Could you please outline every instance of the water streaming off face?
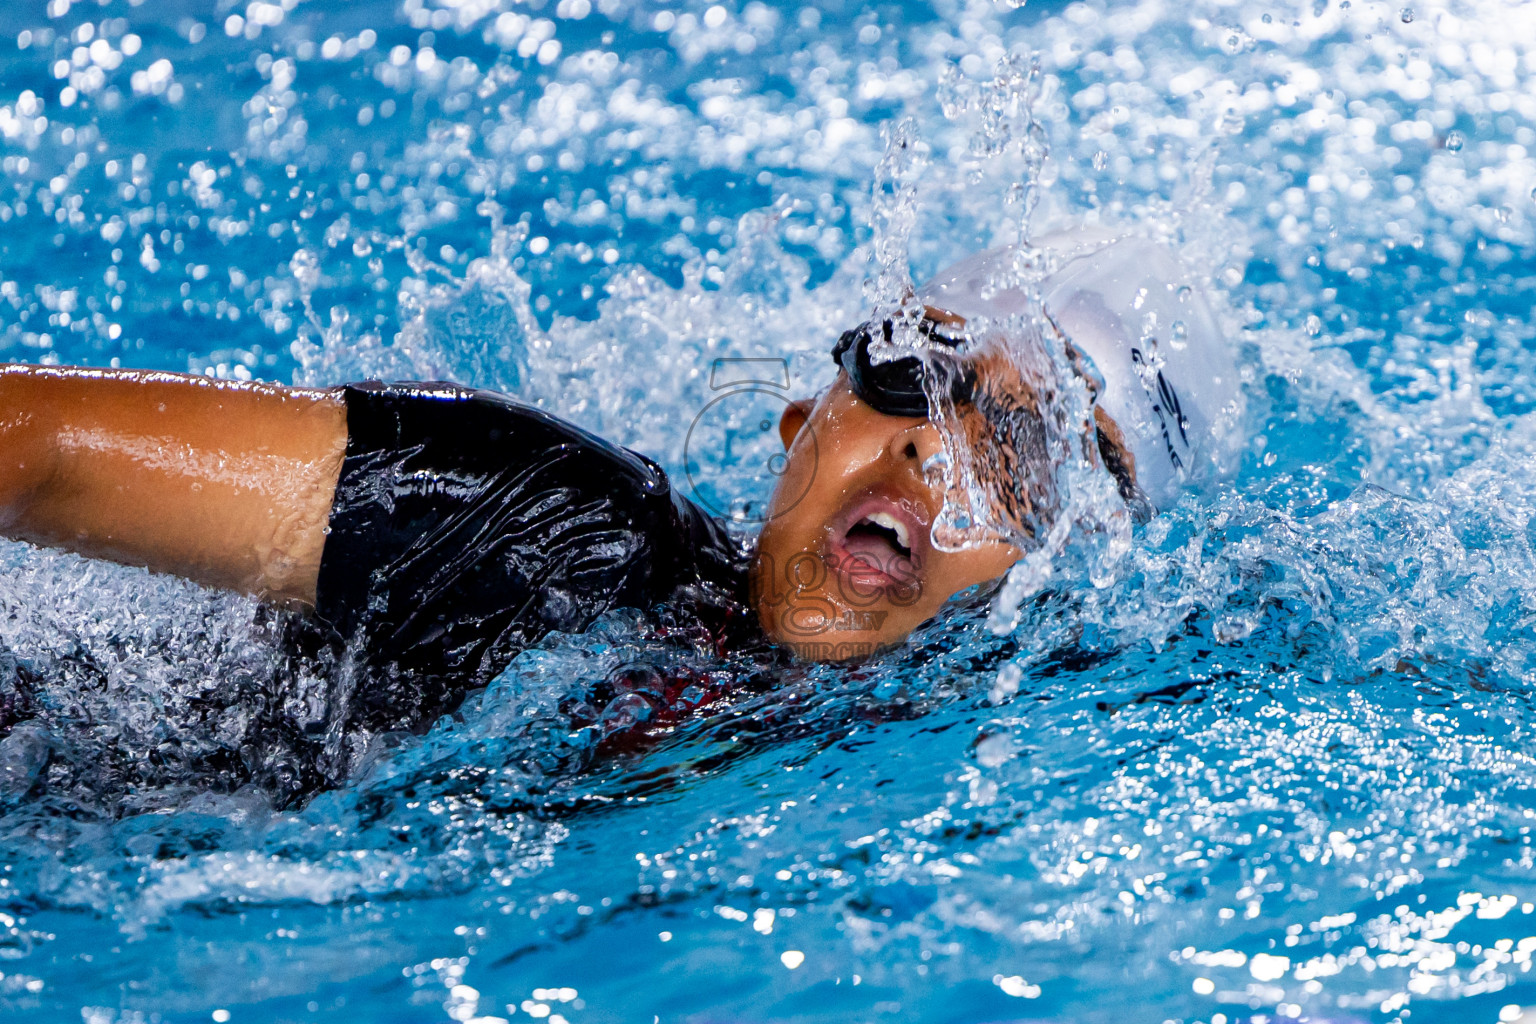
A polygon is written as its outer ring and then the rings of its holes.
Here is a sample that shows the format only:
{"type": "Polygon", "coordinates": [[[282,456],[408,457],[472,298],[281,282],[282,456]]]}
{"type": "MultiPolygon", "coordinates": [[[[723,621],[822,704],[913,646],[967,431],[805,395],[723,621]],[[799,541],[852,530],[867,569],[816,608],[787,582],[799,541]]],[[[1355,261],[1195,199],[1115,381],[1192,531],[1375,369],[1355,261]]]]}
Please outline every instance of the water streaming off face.
{"type": "Polygon", "coordinates": [[[775,440],[750,403],[709,423],[734,443],[713,454],[688,445],[690,424],[723,392],[716,359],[785,359],[795,395],[826,384],[835,334],[960,257],[1087,219],[1165,239],[1207,280],[1245,381],[1250,436],[1236,479],[1167,509],[1128,537],[1086,530],[1021,587],[959,599],[901,650],[853,669],[709,655],[624,612],[579,637],[552,637],[424,737],[348,737],[349,781],[299,810],[276,813],[257,786],[219,792],[220,766],[263,706],[322,716],[324,682],[291,678],[275,652],[273,617],[248,601],[11,544],[0,579],[0,699],[39,713],[0,742],[0,1005],[8,1020],[476,1019],[620,1020],[1489,1021],[1536,998],[1527,974],[1536,939],[1531,818],[1536,369],[1530,311],[1536,214],[1536,15],[1526,5],[1334,3],[961,3],[880,7],[596,2],[54,3],[0,8],[0,332],[8,359],[147,366],[327,384],[364,375],[444,377],[505,389],[658,458],[677,481],[699,474],[751,531],[775,440]],[[644,693],[686,682],[677,721],[646,720],[644,693]]]}

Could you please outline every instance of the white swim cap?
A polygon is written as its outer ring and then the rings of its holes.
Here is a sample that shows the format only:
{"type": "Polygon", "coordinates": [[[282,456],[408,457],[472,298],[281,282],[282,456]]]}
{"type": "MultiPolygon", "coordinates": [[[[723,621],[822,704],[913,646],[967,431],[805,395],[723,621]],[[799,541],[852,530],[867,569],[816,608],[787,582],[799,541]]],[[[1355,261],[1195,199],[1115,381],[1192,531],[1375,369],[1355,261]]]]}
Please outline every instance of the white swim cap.
{"type": "MultiPolygon", "coordinates": [[[[1186,482],[1201,482],[1230,472],[1240,448],[1243,401],[1234,360],[1200,287],[1170,247],[1144,238],[1082,230],[1050,236],[1039,245],[1060,261],[1040,290],[1045,311],[1099,375],[1104,386],[1095,403],[1117,424],[1133,461],[1135,485],[1155,507],[1166,507],[1176,501],[1186,482]]],[[[998,279],[1009,280],[1018,252],[1007,246],[977,254],[939,273],[919,291],[922,302],[962,317],[1000,320],[1033,312],[1031,304],[1020,287],[997,287],[998,279]]]]}

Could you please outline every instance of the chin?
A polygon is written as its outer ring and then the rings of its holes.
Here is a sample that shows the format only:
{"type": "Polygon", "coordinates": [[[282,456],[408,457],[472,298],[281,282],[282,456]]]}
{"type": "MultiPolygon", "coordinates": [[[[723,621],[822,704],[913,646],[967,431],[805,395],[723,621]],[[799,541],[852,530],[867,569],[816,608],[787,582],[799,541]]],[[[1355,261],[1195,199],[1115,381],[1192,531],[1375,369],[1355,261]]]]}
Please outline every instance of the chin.
{"type": "Polygon", "coordinates": [[[789,606],[759,603],[758,612],[765,632],[773,642],[788,648],[803,660],[829,662],[857,661],[901,645],[910,630],[910,610],[885,607],[848,607],[817,594],[799,595],[796,605],[789,606]]]}

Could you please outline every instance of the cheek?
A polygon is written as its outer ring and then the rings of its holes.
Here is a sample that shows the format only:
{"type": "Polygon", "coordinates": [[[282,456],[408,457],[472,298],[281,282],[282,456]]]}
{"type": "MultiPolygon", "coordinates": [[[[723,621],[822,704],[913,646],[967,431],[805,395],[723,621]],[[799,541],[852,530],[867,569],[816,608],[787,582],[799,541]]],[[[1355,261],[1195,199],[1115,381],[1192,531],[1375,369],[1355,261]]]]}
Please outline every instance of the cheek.
{"type": "Polygon", "coordinates": [[[816,542],[818,528],[825,517],[816,493],[814,472],[809,472],[804,462],[791,460],[774,488],[758,543],[759,557],[769,556],[782,560],[798,551],[810,550],[816,542]]]}
{"type": "Polygon", "coordinates": [[[790,501],[783,496],[786,489],[794,487],[797,482],[786,473],[770,507],[770,515],[759,536],[750,581],[754,601],[766,628],[772,633],[776,632],[775,621],[792,594],[819,582],[816,576],[825,574],[817,555],[822,519],[813,501],[799,490],[792,490],[790,501]]]}
{"type": "Polygon", "coordinates": [[[803,431],[792,447],[783,456],[782,470],[774,486],[769,505],[769,519],[765,526],[771,526],[777,521],[796,514],[810,497],[817,479],[820,461],[818,448],[813,439],[803,431]]]}

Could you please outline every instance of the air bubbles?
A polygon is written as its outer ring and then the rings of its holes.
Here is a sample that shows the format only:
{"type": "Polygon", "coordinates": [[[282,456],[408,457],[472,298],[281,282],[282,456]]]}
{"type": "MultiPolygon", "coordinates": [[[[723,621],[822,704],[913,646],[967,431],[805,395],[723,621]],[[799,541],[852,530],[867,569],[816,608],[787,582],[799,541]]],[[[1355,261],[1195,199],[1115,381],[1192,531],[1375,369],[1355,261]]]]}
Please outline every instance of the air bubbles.
{"type": "Polygon", "coordinates": [[[1169,341],[1170,347],[1176,351],[1181,351],[1186,348],[1188,341],[1188,326],[1183,320],[1175,320],[1170,325],[1170,332],[1169,341]]]}
{"type": "Polygon", "coordinates": [[[1415,17],[1414,9],[1405,7],[1400,11],[1400,19],[1403,24],[1409,24],[1413,22],[1415,17]]]}

